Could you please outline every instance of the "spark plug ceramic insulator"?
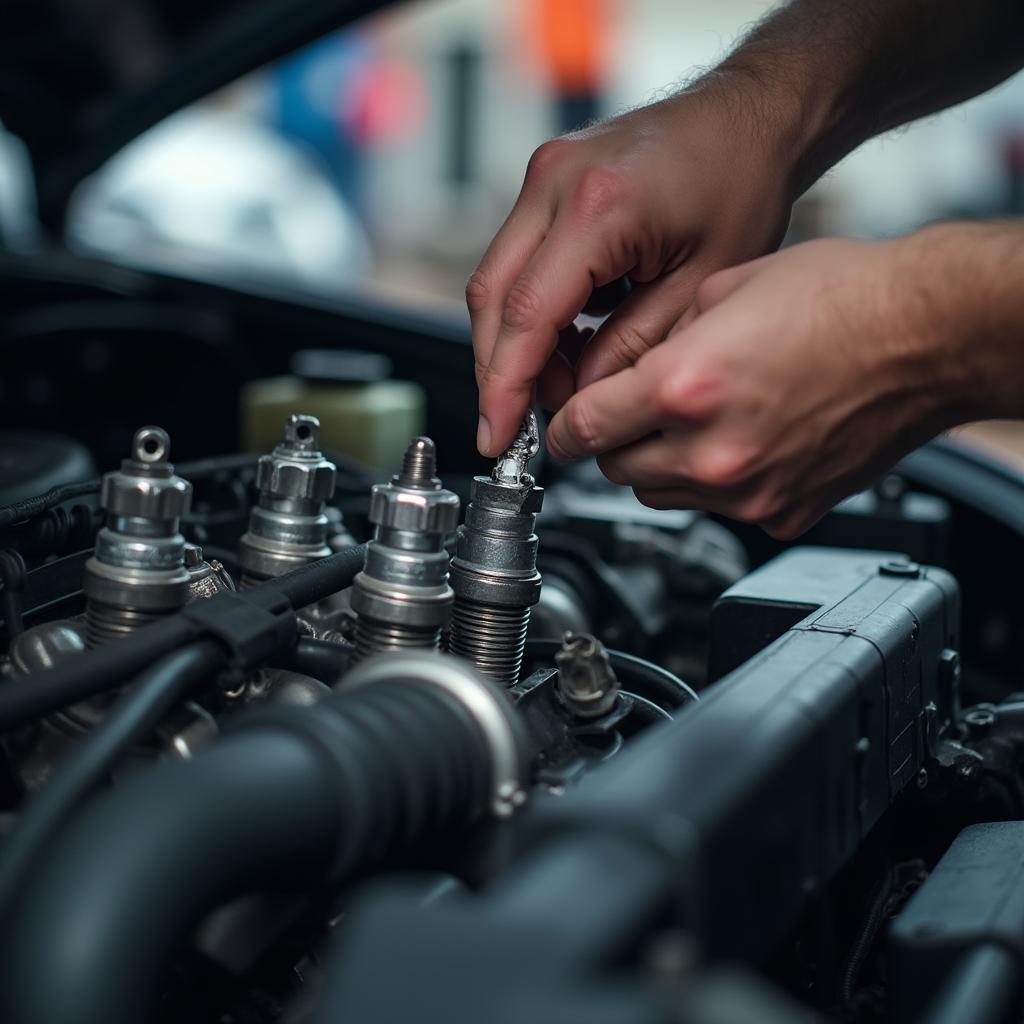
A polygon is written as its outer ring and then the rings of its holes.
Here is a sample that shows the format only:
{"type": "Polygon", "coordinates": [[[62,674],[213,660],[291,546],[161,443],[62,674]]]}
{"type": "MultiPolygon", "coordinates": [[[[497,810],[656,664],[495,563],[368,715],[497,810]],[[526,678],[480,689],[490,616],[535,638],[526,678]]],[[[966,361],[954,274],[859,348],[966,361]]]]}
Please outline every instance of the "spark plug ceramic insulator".
{"type": "Polygon", "coordinates": [[[179,531],[179,519],[189,511],[192,492],[191,484],[174,474],[173,465],[169,462],[170,438],[160,427],[148,426],[135,432],[131,457],[123,461],[120,469],[104,476],[100,501],[106,513],[106,524],[97,536],[95,555],[86,562],[83,583],[86,600],[86,642],[91,647],[120,637],[162,616],[180,609],[188,600],[190,575],[184,563],[185,540],[179,531]]]}
{"type": "Polygon", "coordinates": [[[315,416],[291,415],[286,422],[282,441],[268,454],[259,459],[257,471],[258,500],[250,515],[249,529],[240,540],[241,586],[245,588],[331,554],[328,539],[329,522],[325,510],[325,503],[334,493],[336,467],[320,451],[320,422],[315,416]]]}
{"type": "Polygon", "coordinates": [[[451,568],[451,584],[456,595],[449,644],[450,651],[469,660],[483,673],[504,686],[511,687],[518,681],[531,609],[540,597],[541,577],[536,567],[538,539],[533,529],[543,501],[543,488],[537,487],[528,471],[529,461],[539,450],[539,435],[536,417],[529,411],[511,447],[498,460],[490,476],[474,478],[465,524],[459,530],[456,551],[451,568]]]}
{"type": "Polygon", "coordinates": [[[387,485],[376,485],[371,492],[369,519],[375,527],[374,538],[369,542],[364,569],[354,580],[351,605],[358,617],[355,636],[356,658],[410,648],[438,648],[442,629],[450,618],[453,594],[448,584],[449,556],[444,543],[458,522],[459,500],[453,492],[443,489],[436,475],[436,451],[433,441],[422,436],[411,443],[404,456],[402,468],[387,485]]]}

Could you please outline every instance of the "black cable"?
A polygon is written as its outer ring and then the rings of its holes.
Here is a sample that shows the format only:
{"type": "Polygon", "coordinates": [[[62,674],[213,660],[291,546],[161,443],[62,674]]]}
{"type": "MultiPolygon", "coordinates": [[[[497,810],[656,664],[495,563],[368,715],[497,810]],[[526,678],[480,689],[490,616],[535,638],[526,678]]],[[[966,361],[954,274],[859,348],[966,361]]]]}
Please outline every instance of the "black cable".
{"type": "Polygon", "coordinates": [[[444,829],[460,828],[490,803],[492,759],[480,728],[462,704],[446,693],[417,681],[395,680],[336,695],[309,708],[264,707],[239,720],[237,733],[226,735],[185,762],[164,762],[140,771],[90,804],[50,843],[12,905],[5,934],[16,937],[0,960],[0,1019],[6,1024],[65,1024],[82,1021],[129,1024],[150,1020],[169,966],[203,917],[223,902],[260,887],[309,892],[444,829]]]}
{"type": "Polygon", "coordinates": [[[96,479],[54,487],[41,495],[0,507],[0,529],[15,524],[40,514],[72,498],[99,492],[101,479],[96,479]]]}
{"type": "Polygon", "coordinates": [[[14,827],[4,838],[0,851],[0,917],[18,890],[28,869],[60,828],[67,823],[80,805],[104,784],[120,757],[134,744],[146,738],[172,709],[211,677],[225,659],[224,649],[212,640],[202,640],[165,656],[140,675],[106,712],[101,722],[81,739],[56,766],[46,785],[26,803],[14,827]]]}
{"type": "MultiPolygon", "coordinates": [[[[281,596],[296,610],[346,588],[362,568],[365,555],[365,545],[357,545],[254,587],[240,594],[222,594],[144,627],[124,638],[73,656],[49,669],[0,685],[0,734],[37,718],[120,685],[147,667],[156,659],[192,641],[213,633],[212,618],[228,602],[252,602],[254,608],[265,608],[261,602],[281,596]],[[203,625],[204,614],[212,625],[203,625]]],[[[269,649],[266,658],[277,653],[269,649]]]]}
{"type": "Polygon", "coordinates": [[[306,675],[318,680],[332,687],[351,665],[354,649],[347,648],[335,643],[303,636],[298,638],[296,645],[276,658],[271,660],[270,667],[288,670],[306,675]]]}
{"type": "Polygon", "coordinates": [[[882,878],[876,886],[869,911],[856,937],[843,969],[840,986],[840,995],[843,1003],[849,1003],[853,998],[862,966],[872,947],[885,920],[888,901],[892,891],[895,874],[892,865],[887,864],[882,878]]]}
{"type": "MultiPolygon", "coordinates": [[[[0,507],[0,529],[31,519],[73,498],[99,493],[102,485],[102,478],[94,478],[89,480],[65,484],[54,487],[40,495],[0,507]]],[[[232,454],[177,464],[176,471],[182,476],[192,481],[197,481],[221,472],[234,472],[254,466],[258,457],[251,454],[232,454]]]]}
{"type": "MultiPolygon", "coordinates": [[[[633,655],[609,649],[608,654],[611,665],[623,689],[635,694],[668,711],[672,711],[699,699],[695,691],[682,680],[662,667],[633,655]]],[[[524,662],[539,661],[554,664],[554,655],[561,647],[560,641],[537,638],[526,640],[524,662]]]]}
{"type": "Polygon", "coordinates": [[[25,582],[26,566],[20,553],[12,549],[0,550],[0,618],[4,623],[8,644],[24,630],[23,615],[23,591],[25,582]]]}

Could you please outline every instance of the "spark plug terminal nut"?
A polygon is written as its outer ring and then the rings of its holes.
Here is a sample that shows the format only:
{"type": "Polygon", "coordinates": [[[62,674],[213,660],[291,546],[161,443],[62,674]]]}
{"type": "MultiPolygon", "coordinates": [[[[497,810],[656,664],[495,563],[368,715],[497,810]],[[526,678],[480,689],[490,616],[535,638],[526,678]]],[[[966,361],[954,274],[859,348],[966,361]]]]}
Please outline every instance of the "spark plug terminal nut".
{"type": "Polygon", "coordinates": [[[436,449],[432,439],[421,437],[412,440],[404,456],[402,466],[389,483],[375,486],[371,492],[369,518],[375,529],[373,538],[368,545],[364,570],[354,579],[351,606],[358,616],[355,639],[357,660],[378,653],[413,648],[438,648],[441,632],[450,618],[453,594],[448,582],[449,556],[444,543],[458,522],[459,498],[443,487],[436,475],[436,449]]]}
{"type": "Polygon", "coordinates": [[[528,464],[539,449],[539,428],[532,410],[525,417],[510,448],[499,457],[490,475],[474,477],[465,523],[459,530],[456,549],[451,568],[451,583],[456,596],[449,646],[450,651],[468,659],[485,675],[509,688],[518,681],[531,609],[540,597],[541,577],[536,566],[538,543],[534,525],[543,503],[543,489],[536,486],[528,464]]]}
{"type": "Polygon", "coordinates": [[[91,647],[127,633],[161,615],[175,611],[187,602],[190,578],[184,563],[185,541],[179,530],[180,519],[190,510],[192,486],[176,474],[169,460],[170,438],[160,427],[146,426],[134,433],[131,456],[123,461],[119,470],[104,475],[100,500],[106,515],[106,524],[97,537],[95,555],[87,561],[82,584],[86,597],[86,639],[91,647]]]}
{"type": "Polygon", "coordinates": [[[256,482],[259,494],[250,516],[249,528],[240,541],[241,586],[245,588],[331,554],[327,541],[329,522],[325,512],[325,503],[334,493],[336,467],[320,451],[320,422],[315,416],[292,414],[286,421],[281,442],[271,452],[260,457],[257,466],[256,482]]]}

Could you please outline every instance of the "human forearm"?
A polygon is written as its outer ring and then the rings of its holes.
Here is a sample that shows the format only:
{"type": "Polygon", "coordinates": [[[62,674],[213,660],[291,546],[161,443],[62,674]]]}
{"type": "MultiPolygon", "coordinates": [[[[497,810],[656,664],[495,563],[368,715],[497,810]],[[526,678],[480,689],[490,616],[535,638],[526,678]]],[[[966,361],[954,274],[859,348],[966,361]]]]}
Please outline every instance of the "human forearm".
{"type": "Polygon", "coordinates": [[[1024,224],[1009,222],[988,223],[954,223],[931,226],[893,244],[901,248],[892,287],[905,293],[900,301],[908,332],[932,338],[937,389],[944,393],[949,424],[987,418],[1024,418],[1024,224]]]}
{"type": "Polygon", "coordinates": [[[973,96],[997,84],[1024,65],[1024,4],[1015,0],[790,0],[760,23],[714,73],[715,78],[753,85],[752,105],[768,122],[768,129],[786,138],[792,158],[790,173],[794,198],[849,151],[870,137],[973,96]]]}

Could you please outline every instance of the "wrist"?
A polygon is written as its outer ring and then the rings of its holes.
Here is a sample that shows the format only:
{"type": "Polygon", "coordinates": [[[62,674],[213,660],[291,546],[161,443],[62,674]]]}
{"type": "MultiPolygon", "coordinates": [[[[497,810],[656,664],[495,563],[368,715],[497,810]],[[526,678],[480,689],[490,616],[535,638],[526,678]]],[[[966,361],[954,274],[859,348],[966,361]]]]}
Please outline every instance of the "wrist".
{"type": "Polygon", "coordinates": [[[891,243],[896,253],[890,291],[901,310],[895,320],[931,365],[923,374],[947,427],[979,419],[1024,417],[1024,347],[1019,340],[1024,332],[1024,256],[1024,227],[1008,224],[949,223],[929,226],[891,243]]]}
{"type": "Polygon", "coordinates": [[[785,178],[789,201],[794,202],[822,175],[866,137],[855,131],[844,100],[844,91],[833,76],[819,73],[802,56],[784,53],[760,53],[756,47],[742,47],[702,80],[713,93],[723,97],[746,115],[746,127],[766,144],[773,167],[780,168],[785,178]]]}

